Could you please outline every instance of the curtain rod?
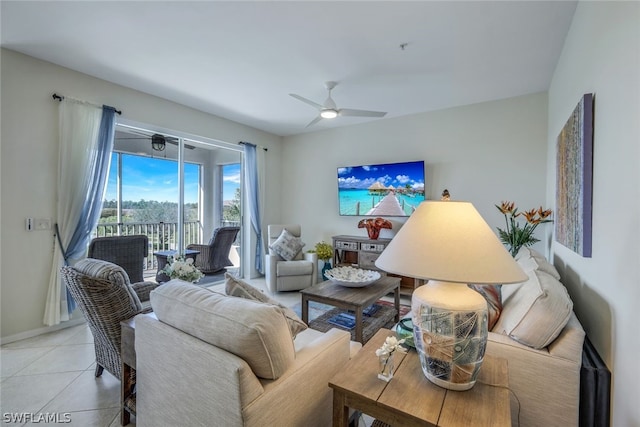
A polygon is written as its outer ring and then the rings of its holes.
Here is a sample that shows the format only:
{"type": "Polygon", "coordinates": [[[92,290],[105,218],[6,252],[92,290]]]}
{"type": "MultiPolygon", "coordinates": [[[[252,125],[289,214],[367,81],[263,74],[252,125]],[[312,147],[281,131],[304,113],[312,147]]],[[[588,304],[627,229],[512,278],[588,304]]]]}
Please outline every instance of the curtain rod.
{"type": "MultiPolygon", "coordinates": [[[[55,100],[61,101],[60,102],[65,99],[65,96],[57,95],[59,94],[54,93],[51,97],[55,100]]],[[[114,108],[116,114],[120,115],[122,114],[122,111],[114,108]]],[[[74,99],[72,98],[71,98],[69,99],[74,99]]],[[[96,105],[94,104],[93,104],[91,105],[96,105]]]]}
{"type": "Polygon", "coordinates": [[[253,145],[257,147],[262,148],[265,152],[268,151],[268,148],[260,146],[258,146],[258,145],[243,141],[239,141],[238,144],[241,145],[253,145]]]}

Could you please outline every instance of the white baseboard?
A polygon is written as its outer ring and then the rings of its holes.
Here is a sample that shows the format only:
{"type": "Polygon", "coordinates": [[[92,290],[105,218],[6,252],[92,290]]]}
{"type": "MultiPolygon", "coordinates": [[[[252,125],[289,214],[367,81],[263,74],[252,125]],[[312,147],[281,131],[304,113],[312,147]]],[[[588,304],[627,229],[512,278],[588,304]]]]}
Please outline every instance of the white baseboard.
{"type": "Polygon", "coordinates": [[[82,324],[86,324],[85,317],[81,315],[76,318],[53,326],[47,326],[40,328],[23,332],[13,335],[5,337],[0,338],[0,345],[8,344],[17,341],[30,338],[47,333],[53,332],[82,324]]]}

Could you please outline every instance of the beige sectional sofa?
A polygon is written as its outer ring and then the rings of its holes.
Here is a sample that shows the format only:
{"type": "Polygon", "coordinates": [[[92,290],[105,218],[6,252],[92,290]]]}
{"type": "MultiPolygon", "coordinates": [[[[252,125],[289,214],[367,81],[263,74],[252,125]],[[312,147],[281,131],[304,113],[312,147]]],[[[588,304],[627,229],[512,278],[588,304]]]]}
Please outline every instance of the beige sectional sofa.
{"type": "MultiPolygon", "coordinates": [[[[276,426],[331,426],[332,400],[328,381],[361,346],[350,341],[350,333],[335,329],[325,333],[305,328],[293,314],[236,279],[227,279],[226,293],[244,298],[223,295],[184,282],[172,281],[152,292],[151,301],[156,317],[142,314],[136,318],[137,386],[137,424],[141,426],[173,425],[276,426]]],[[[506,358],[509,366],[509,382],[512,392],[512,425],[527,427],[578,426],[580,372],[584,331],[572,310],[572,303],[554,267],[536,252],[524,249],[515,257],[530,278],[523,284],[502,286],[502,310],[496,324],[489,334],[486,354],[506,358]]]]}
{"type": "Polygon", "coordinates": [[[297,320],[284,309],[268,302],[243,298],[220,294],[181,281],[172,281],[160,287],[150,295],[155,316],[143,315],[136,317],[137,389],[137,426],[179,425],[198,426],[331,426],[332,395],[327,381],[360,349],[360,344],[352,343],[348,332],[334,329],[324,333],[299,327],[297,320]]]}
{"type": "Polygon", "coordinates": [[[583,343],[585,332],[572,310],[572,303],[566,290],[559,280],[560,276],[556,270],[546,259],[536,252],[525,248],[520,251],[516,259],[530,279],[519,285],[502,285],[502,312],[488,339],[486,354],[506,358],[508,362],[510,387],[513,392],[511,404],[513,425],[525,427],[552,426],[565,427],[578,425],[580,376],[583,343]]]}

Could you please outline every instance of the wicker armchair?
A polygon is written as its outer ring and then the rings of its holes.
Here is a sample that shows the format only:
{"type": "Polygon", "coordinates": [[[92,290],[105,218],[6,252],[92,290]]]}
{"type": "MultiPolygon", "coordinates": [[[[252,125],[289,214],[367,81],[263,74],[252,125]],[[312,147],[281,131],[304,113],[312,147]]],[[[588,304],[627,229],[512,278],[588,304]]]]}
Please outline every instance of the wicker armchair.
{"type": "Polygon", "coordinates": [[[233,265],[229,258],[229,253],[232,245],[240,231],[240,227],[220,227],[214,230],[212,238],[208,244],[189,244],[186,249],[195,250],[200,252],[196,259],[195,265],[201,271],[206,274],[221,272],[225,271],[225,267],[233,265]]]}
{"type": "Polygon", "coordinates": [[[88,254],[88,258],[99,259],[113,263],[123,268],[127,273],[132,283],[143,282],[144,258],[148,257],[148,237],[145,235],[130,235],[128,236],[98,237],[93,239],[89,245],[88,254]]]}
{"type": "Polygon", "coordinates": [[[121,267],[106,261],[88,258],[80,261],[73,267],[68,266],[62,267],[62,277],[71,294],[83,313],[93,335],[96,358],[96,365],[95,376],[99,377],[105,369],[121,380],[121,327],[120,322],[143,312],[150,312],[149,297],[150,292],[160,285],[154,282],[142,282],[130,284],[128,275],[121,267]],[[146,301],[149,308],[145,309],[142,303],[146,301]]]}

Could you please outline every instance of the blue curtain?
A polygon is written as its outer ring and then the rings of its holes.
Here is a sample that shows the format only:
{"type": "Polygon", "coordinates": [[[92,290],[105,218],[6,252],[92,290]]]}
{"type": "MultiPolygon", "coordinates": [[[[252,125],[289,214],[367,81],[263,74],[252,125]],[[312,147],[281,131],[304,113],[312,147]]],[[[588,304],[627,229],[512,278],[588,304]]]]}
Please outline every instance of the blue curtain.
{"type": "Polygon", "coordinates": [[[248,193],[249,209],[252,227],[257,236],[256,246],[255,265],[256,270],[264,275],[264,248],[262,236],[259,203],[258,167],[257,160],[256,145],[245,142],[243,142],[246,166],[245,165],[246,188],[248,193]]]}
{"type": "MultiPolygon", "coordinates": [[[[67,248],[62,248],[66,265],[68,259],[82,257],[87,248],[92,232],[99,220],[102,207],[103,198],[109,171],[111,155],[113,149],[115,126],[115,108],[107,106],[103,106],[97,144],[97,151],[90,176],[85,178],[90,180],[88,189],[80,217],[67,248]]],[[[76,303],[67,289],[67,299],[70,315],[76,307],[76,303]]]]}

